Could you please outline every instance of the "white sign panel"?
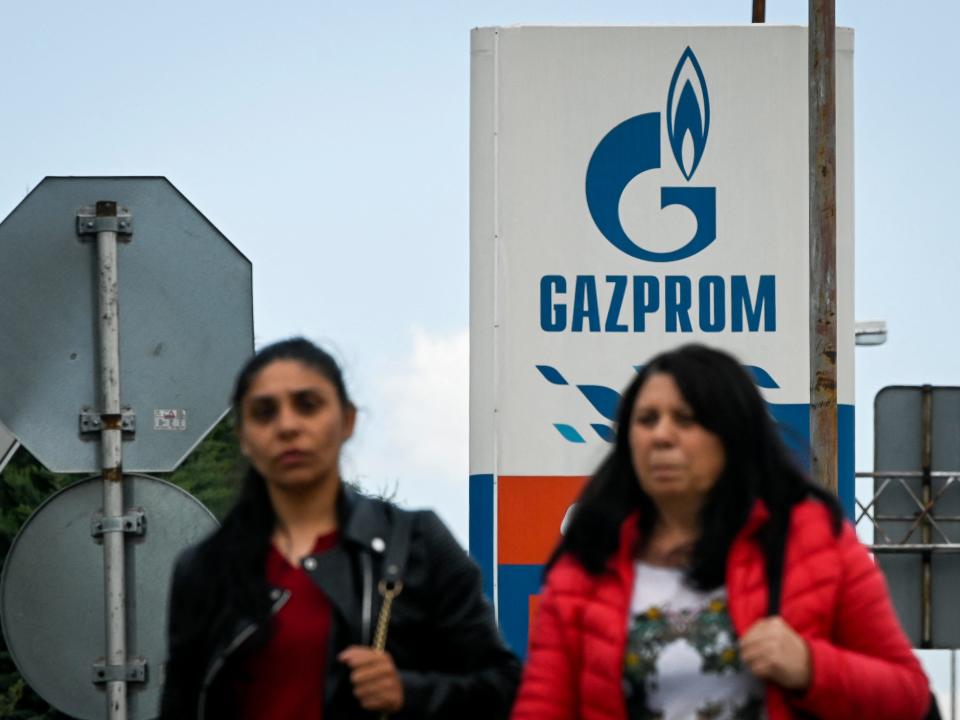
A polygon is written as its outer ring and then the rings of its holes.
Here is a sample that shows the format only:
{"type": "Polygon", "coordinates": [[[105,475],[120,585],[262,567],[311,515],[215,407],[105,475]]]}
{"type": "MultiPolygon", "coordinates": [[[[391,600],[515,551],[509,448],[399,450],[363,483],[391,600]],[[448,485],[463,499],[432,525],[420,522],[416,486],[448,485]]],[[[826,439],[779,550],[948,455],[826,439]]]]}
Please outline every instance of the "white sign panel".
{"type": "MultiPolygon", "coordinates": [[[[609,449],[618,394],[650,356],[683,343],[700,342],[732,351],[752,371],[788,441],[801,452],[808,442],[809,338],[807,31],[801,27],[750,26],[703,28],[486,28],[473,33],[471,159],[471,546],[497,587],[487,587],[499,600],[501,621],[516,649],[523,649],[506,610],[507,572],[541,565],[554,542],[571,497],[609,449]]],[[[838,255],[837,259],[841,476],[848,472],[852,494],[853,319],[852,30],[837,32],[838,255]]],[[[523,624],[535,605],[525,586],[511,595],[511,606],[522,605],[523,624]]]]}

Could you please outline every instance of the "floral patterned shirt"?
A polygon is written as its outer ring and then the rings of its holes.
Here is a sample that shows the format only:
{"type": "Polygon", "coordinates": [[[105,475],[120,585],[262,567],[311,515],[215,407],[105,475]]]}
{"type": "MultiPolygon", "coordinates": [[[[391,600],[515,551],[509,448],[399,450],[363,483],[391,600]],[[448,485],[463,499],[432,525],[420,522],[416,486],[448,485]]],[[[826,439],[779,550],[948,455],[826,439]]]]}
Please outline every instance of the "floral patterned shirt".
{"type": "Polygon", "coordinates": [[[727,611],[725,587],[702,593],[685,584],[684,570],[652,565],[637,561],[635,582],[628,622],[628,633],[624,667],[625,686],[633,691],[634,697],[643,697],[643,703],[628,703],[631,720],[761,720],[766,717],[763,707],[763,685],[740,662],[737,641],[727,611]]]}

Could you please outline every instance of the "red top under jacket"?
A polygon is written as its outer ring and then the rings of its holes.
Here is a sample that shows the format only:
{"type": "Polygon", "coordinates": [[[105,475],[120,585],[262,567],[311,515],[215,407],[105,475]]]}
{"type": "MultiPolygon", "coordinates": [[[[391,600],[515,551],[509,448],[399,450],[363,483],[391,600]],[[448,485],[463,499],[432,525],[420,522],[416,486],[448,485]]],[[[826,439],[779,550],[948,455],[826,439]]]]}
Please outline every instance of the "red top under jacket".
{"type": "MultiPolygon", "coordinates": [[[[267,560],[267,581],[271,586],[288,590],[290,597],[273,619],[270,639],[266,647],[248,660],[242,675],[246,681],[238,686],[239,703],[243,720],[320,720],[323,714],[324,684],[328,643],[331,621],[331,608],[329,600],[316,586],[302,567],[294,567],[271,545],[267,560]]],[[[333,548],[339,535],[335,531],[317,538],[312,554],[320,553],[333,548]]]]}

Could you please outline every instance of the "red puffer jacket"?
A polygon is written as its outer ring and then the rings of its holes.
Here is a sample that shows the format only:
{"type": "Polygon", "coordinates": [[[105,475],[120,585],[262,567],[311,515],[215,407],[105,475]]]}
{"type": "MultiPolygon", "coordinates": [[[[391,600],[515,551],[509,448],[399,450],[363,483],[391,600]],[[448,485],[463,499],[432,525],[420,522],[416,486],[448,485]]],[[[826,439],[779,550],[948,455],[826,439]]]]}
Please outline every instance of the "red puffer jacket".
{"type": "MultiPolygon", "coordinates": [[[[785,720],[809,713],[821,719],[908,720],[922,717],[930,700],[927,679],[896,619],[883,576],[846,522],[839,536],[834,535],[828,510],[821,503],[811,500],[799,504],[792,513],[784,568],[782,616],[808,643],[812,664],[812,683],[803,694],[795,694],[768,683],[766,705],[770,720],[785,720]]],[[[588,574],[577,561],[566,555],[551,569],[538,610],[520,691],[512,715],[513,720],[627,720],[622,686],[628,610],[634,582],[634,549],[638,538],[638,519],[632,515],[622,526],[620,549],[611,562],[611,571],[597,578],[588,574]]],[[[730,618],[738,637],[766,614],[768,596],[763,549],[752,538],[770,516],[758,503],[728,553],[726,586],[730,618]]]]}

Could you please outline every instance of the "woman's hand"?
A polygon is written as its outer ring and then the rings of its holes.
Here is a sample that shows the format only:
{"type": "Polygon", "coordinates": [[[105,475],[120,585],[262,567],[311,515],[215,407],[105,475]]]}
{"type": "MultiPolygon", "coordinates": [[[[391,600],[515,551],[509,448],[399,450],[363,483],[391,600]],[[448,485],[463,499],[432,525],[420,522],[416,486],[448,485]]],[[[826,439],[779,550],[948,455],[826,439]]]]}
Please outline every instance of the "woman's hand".
{"type": "Polygon", "coordinates": [[[338,659],[351,669],[350,678],[353,685],[353,691],[360,704],[365,710],[390,713],[397,713],[404,705],[403,687],[398,671],[389,653],[362,646],[350,646],[338,655],[338,659]]]}
{"type": "Polygon", "coordinates": [[[750,627],[740,641],[740,656],[742,661],[756,677],[774,682],[784,688],[794,690],[803,690],[808,687],[811,677],[811,661],[809,649],[803,638],[790,627],[779,615],[760,620],[750,627]]]}

